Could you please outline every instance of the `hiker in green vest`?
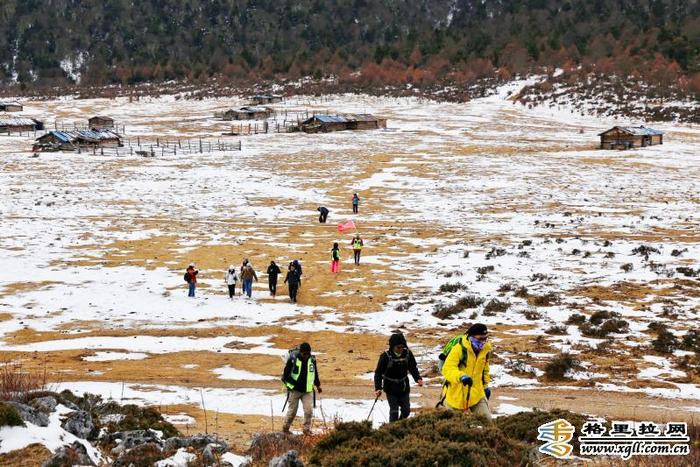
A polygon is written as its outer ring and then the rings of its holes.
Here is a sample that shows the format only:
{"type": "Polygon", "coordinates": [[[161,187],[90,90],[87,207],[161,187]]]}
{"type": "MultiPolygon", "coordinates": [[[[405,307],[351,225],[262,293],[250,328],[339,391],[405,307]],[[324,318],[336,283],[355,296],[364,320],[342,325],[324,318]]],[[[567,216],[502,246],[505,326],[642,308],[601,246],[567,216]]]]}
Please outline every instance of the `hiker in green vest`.
{"type": "Polygon", "coordinates": [[[303,430],[304,434],[310,434],[315,395],[314,386],[319,393],[322,393],[315,357],[311,355],[311,345],[305,342],[299,346],[299,350],[291,352],[284,369],[282,380],[288,391],[288,409],[283,427],[283,432],[288,434],[298,409],[299,401],[301,400],[304,412],[304,425],[303,430]]]}
{"type": "Polygon", "coordinates": [[[363,241],[360,236],[358,232],[351,242],[351,245],[353,249],[355,265],[359,265],[361,252],[363,245],[363,241]]]}

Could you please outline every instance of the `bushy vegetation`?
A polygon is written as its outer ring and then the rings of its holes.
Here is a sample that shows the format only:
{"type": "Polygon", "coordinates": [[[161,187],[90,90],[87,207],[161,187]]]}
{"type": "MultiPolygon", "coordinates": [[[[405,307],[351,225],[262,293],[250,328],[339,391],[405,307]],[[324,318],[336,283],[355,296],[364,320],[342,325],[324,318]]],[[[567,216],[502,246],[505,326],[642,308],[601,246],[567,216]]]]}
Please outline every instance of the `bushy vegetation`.
{"type": "Polygon", "coordinates": [[[496,299],[493,299],[486,303],[483,310],[483,315],[490,316],[507,311],[511,305],[510,302],[496,299]]]}
{"type": "Polygon", "coordinates": [[[551,360],[545,367],[544,371],[547,378],[551,380],[562,380],[567,379],[567,373],[579,367],[581,363],[569,353],[560,353],[551,360]]]}
{"type": "Polygon", "coordinates": [[[0,428],[4,426],[24,426],[24,423],[20,415],[15,408],[3,402],[0,402],[0,428]]]}
{"type": "Polygon", "coordinates": [[[432,315],[440,319],[444,319],[448,317],[459,313],[467,309],[475,308],[482,304],[484,300],[478,296],[468,295],[458,299],[454,304],[450,305],[441,304],[437,305],[432,315]]]}
{"type": "Polygon", "coordinates": [[[369,422],[353,422],[340,424],[315,446],[309,457],[309,465],[318,466],[324,465],[345,466],[367,465],[376,466],[432,466],[437,465],[510,466],[525,465],[527,461],[527,445],[514,437],[508,437],[497,425],[488,425],[480,418],[457,411],[447,410],[437,410],[372,429],[369,422]]]}

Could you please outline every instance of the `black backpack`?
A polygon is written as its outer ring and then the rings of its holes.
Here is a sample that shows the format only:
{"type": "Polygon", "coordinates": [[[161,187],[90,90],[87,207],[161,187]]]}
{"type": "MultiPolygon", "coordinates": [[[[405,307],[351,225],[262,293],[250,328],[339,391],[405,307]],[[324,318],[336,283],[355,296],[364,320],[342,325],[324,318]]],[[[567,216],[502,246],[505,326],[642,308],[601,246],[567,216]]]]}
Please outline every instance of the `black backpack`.
{"type": "Polygon", "coordinates": [[[183,278],[185,282],[190,283],[190,276],[188,272],[185,273],[183,278]]]}

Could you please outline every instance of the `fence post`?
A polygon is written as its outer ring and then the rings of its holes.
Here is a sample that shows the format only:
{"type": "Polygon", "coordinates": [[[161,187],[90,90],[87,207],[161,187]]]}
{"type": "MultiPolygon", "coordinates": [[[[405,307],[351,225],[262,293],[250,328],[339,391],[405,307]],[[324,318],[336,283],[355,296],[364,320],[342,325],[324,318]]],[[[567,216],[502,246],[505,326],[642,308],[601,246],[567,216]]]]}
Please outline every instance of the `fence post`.
{"type": "Polygon", "coordinates": [[[157,136],[156,142],[156,146],[158,147],[160,146],[159,142],[159,138],[157,136]]]}
{"type": "Polygon", "coordinates": [[[202,139],[200,136],[199,141],[199,147],[200,151],[198,152],[202,153],[203,152],[203,148],[202,139]]]}

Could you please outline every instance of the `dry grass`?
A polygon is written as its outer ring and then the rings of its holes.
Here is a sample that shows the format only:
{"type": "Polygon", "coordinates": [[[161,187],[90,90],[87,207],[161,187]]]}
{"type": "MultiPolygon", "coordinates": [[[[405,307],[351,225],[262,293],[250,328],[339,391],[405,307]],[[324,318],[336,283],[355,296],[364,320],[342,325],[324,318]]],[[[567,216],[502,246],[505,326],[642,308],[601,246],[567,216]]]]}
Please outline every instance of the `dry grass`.
{"type": "Polygon", "coordinates": [[[40,444],[36,443],[19,450],[15,450],[4,454],[0,454],[0,464],[4,467],[36,467],[41,465],[53,455],[47,448],[40,444]]]}
{"type": "Polygon", "coordinates": [[[23,366],[21,362],[6,362],[0,363],[0,400],[16,400],[31,392],[43,390],[46,386],[47,382],[47,374],[46,367],[44,364],[44,371],[37,373],[28,370],[23,366]]]}

